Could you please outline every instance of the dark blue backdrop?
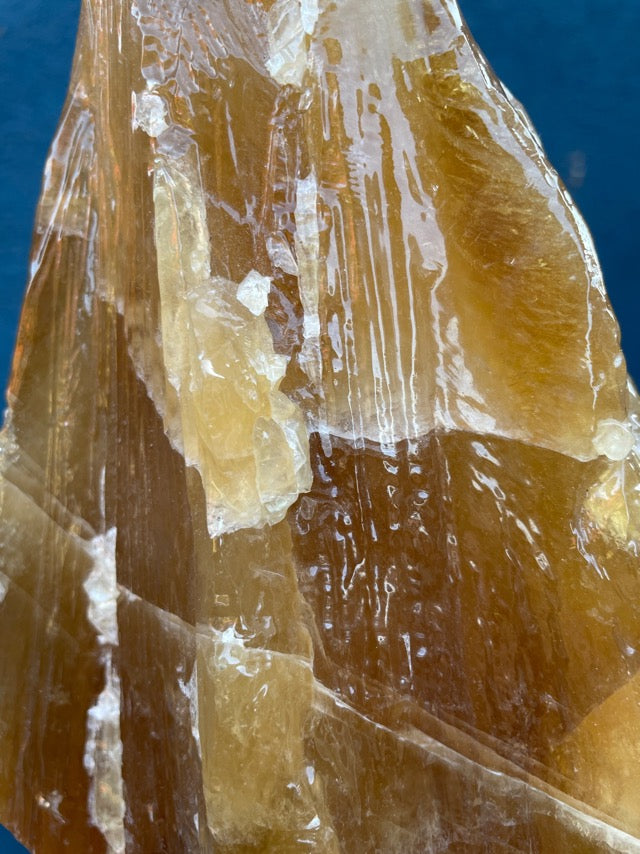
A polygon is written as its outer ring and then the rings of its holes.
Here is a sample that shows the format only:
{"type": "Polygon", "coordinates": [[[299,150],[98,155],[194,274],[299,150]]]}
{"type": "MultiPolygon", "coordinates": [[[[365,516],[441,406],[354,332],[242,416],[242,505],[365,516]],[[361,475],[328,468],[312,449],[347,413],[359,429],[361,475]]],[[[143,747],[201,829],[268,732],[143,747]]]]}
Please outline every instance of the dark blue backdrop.
{"type": "MultiPolygon", "coordinates": [[[[551,158],[573,194],[595,236],[609,292],[623,331],[623,343],[632,375],[640,380],[640,336],[636,333],[640,312],[639,272],[640,264],[640,58],[636,43],[640,28],[640,2],[631,0],[459,0],[472,31],[502,79],[527,108],[551,158]]],[[[31,227],[46,153],[61,108],[71,60],[79,0],[0,0],[0,88],[4,99],[0,125],[0,385],[5,386],[26,276],[31,227]]],[[[0,828],[0,853],[22,850],[0,828]]]]}

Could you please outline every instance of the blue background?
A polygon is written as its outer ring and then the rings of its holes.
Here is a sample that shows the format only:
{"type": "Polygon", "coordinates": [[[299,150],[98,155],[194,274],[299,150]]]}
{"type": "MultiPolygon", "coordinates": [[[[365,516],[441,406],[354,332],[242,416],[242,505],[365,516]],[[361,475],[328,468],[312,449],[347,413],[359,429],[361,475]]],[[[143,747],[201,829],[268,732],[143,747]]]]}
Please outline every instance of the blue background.
{"type": "MultiPolygon", "coordinates": [[[[640,263],[640,55],[636,44],[640,31],[640,2],[636,0],[459,0],[473,34],[501,78],[529,111],[552,161],[567,184],[593,232],[603,266],[608,290],[622,329],[623,345],[632,375],[640,380],[640,299],[638,272],[640,263]]],[[[0,386],[6,383],[26,278],[31,229],[45,157],[61,108],[68,79],[80,0],[0,0],[0,89],[4,95],[0,119],[0,386]]],[[[0,827],[0,853],[24,850],[0,827]]]]}

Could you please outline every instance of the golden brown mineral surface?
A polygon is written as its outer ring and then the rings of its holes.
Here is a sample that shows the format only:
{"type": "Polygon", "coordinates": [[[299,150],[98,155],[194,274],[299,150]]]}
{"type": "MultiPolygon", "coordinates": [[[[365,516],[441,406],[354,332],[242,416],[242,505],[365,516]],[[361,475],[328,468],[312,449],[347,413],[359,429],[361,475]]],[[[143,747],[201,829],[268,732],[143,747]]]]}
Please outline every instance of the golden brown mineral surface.
{"type": "Polygon", "coordinates": [[[640,852],[640,421],[589,233],[543,153],[525,114],[488,68],[449,0],[85,0],[70,92],[46,170],[0,454],[0,818],[35,852],[423,854],[430,852],[640,852]]]}

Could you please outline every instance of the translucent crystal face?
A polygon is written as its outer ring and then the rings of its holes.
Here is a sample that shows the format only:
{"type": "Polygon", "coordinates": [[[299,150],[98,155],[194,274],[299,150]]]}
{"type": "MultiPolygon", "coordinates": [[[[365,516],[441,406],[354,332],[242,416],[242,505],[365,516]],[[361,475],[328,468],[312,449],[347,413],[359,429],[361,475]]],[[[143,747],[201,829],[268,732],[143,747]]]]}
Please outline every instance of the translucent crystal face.
{"type": "Polygon", "coordinates": [[[526,116],[488,69],[450,0],[372,2],[136,0],[132,3],[86,0],[70,93],[48,164],[34,239],[33,263],[9,394],[11,408],[0,447],[0,685],[0,819],[37,851],[409,852],[506,850],[595,852],[640,850],[638,655],[640,628],[637,544],[640,522],[637,408],[588,231],[546,160],[526,116]]]}

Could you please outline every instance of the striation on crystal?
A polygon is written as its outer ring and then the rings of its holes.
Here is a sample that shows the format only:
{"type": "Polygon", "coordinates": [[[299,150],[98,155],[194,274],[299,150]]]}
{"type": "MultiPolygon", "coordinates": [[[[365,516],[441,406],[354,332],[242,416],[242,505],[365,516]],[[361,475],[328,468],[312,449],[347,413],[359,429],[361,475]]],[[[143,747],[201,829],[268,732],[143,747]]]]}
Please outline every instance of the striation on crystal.
{"type": "Polygon", "coordinates": [[[84,0],[70,90],[46,169],[0,450],[0,818],[33,852],[355,852],[640,852],[640,563],[640,412],[588,230],[547,159],[523,109],[495,78],[464,25],[454,0],[375,0],[366,7],[354,0],[84,0]]]}

